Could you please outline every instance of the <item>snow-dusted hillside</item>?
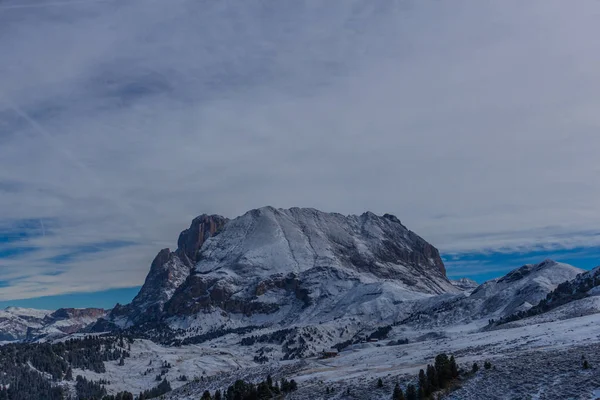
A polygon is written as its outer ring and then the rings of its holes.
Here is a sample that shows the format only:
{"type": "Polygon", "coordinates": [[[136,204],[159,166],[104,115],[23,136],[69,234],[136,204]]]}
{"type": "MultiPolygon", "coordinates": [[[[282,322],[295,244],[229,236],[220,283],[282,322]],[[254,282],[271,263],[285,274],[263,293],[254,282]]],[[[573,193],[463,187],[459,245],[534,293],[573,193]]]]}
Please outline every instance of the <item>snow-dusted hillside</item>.
{"type": "Polygon", "coordinates": [[[61,337],[78,331],[94,323],[100,318],[106,316],[106,310],[89,308],[85,309],[62,308],[55,311],[33,309],[13,307],[9,307],[4,310],[0,310],[0,340],[5,341],[11,341],[29,339],[52,338],[61,337]]]}
{"type": "Polygon", "coordinates": [[[52,311],[46,310],[40,310],[15,307],[9,307],[3,310],[0,310],[0,341],[10,341],[24,339],[27,335],[28,329],[39,329],[43,327],[43,321],[46,316],[52,313],[52,311]]]}
{"type": "Polygon", "coordinates": [[[477,282],[468,278],[461,278],[457,280],[451,280],[452,285],[453,285],[457,288],[465,292],[470,293],[478,287],[479,285],[477,282]]]}
{"type": "Polygon", "coordinates": [[[597,303],[596,296],[600,295],[600,266],[589,271],[583,272],[570,280],[566,280],[558,285],[536,304],[531,308],[518,310],[506,316],[495,324],[498,325],[529,317],[533,317],[537,319],[547,320],[557,316],[564,318],[570,315],[576,316],[594,312],[597,308],[597,303]]]}
{"type": "Polygon", "coordinates": [[[484,321],[501,318],[523,310],[527,310],[537,304],[561,283],[573,279],[584,271],[575,267],[550,260],[546,260],[538,264],[531,264],[523,266],[510,272],[503,277],[488,281],[479,286],[470,294],[455,296],[449,299],[436,298],[427,303],[422,303],[421,308],[407,319],[404,323],[420,326],[446,326],[454,324],[480,320],[484,321]]]}

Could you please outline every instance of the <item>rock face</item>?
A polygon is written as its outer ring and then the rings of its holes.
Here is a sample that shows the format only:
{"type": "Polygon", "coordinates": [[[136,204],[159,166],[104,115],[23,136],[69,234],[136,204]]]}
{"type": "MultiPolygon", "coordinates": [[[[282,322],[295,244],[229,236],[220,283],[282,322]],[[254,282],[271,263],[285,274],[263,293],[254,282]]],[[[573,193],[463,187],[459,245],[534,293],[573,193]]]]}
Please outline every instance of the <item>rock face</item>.
{"type": "Polygon", "coordinates": [[[177,251],[162,250],[153,262],[145,284],[131,304],[115,307],[108,320],[122,326],[157,320],[166,321],[173,327],[189,327],[191,319],[201,326],[195,330],[206,331],[224,326],[234,327],[253,324],[312,322],[355,315],[363,315],[373,319],[389,319],[407,310],[396,305],[438,294],[460,292],[446,278],[444,265],[437,249],[406,227],[393,215],[378,216],[370,212],[348,216],[304,208],[280,209],[263,206],[230,221],[222,217],[202,215],[194,220],[189,228],[180,234],[177,251]]]}
{"type": "Polygon", "coordinates": [[[191,226],[180,234],[178,242],[178,249],[172,253],[168,248],[162,249],[155,258],[151,265],[150,271],[142,288],[131,304],[124,306],[117,305],[112,311],[110,318],[113,322],[119,322],[122,326],[143,321],[154,320],[160,317],[165,303],[171,298],[175,291],[188,277],[198,258],[198,251],[207,239],[219,233],[228,220],[221,216],[203,214],[192,221],[191,226]]]}
{"type": "Polygon", "coordinates": [[[177,252],[179,257],[187,262],[189,260],[191,266],[195,265],[198,259],[199,250],[207,239],[215,235],[223,229],[224,225],[228,222],[227,218],[217,215],[208,215],[204,214],[192,220],[191,227],[181,232],[178,241],[178,248],[177,252]]]}

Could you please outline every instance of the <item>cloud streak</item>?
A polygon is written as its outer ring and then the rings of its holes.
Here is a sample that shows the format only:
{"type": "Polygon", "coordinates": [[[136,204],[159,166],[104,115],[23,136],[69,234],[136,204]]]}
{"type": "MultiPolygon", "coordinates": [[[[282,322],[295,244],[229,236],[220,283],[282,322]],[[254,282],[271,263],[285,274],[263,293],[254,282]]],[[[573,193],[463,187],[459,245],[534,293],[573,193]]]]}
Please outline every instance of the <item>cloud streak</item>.
{"type": "Polygon", "coordinates": [[[3,250],[26,245],[40,250],[0,260],[0,280],[15,282],[0,292],[0,300],[139,285],[159,248],[175,245],[178,234],[195,215],[205,212],[234,216],[267,203],[278,207],[307,206],[344,213],[391,212],[446,253],[598,247],[600,222],[597,154],[600,150],[598,104],[600,52],[596,19],[600,3],[583,0],[575,7],[559,0],[485,2],[471,1],[435,2],[310,1],[248,2],[175,0],[109,1],[94,2],[4,2],[0,9],[0,49],[6,61],[0,67],[0,144],[0,225],[12,227],[2,233],[3,250]],[[60,259],[71,249],[112,241],[132,244],[60,259]],[[36,234],[8,241],[22,230],[14,221],[37,221],[36,234]]]}

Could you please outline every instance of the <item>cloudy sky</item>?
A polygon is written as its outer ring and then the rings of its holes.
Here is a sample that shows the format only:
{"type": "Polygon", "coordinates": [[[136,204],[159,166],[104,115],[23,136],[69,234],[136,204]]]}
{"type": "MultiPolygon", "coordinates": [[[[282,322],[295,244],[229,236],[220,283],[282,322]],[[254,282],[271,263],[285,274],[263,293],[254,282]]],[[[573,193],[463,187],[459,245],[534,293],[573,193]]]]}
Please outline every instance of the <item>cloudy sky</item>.
{"type": "Polygon", "coordinates": [[[178,234],[199,213],[214,213],[234,217],[263,204],[279,207],[304,206],[345,213],[391,212],[442,251],[451,276],[469,276],[479,281],[499,275],[524,263],[554,257],[587,268],[600,264],[600,128],[600,2],[595,0],[401,1],[343,0],[311,1],[107,0],[1,0],[0,13],[0,304],[52,305],[69,300],[79,305],[103,305],[132,296],[143,280],[154,255],[163,247],[175,247],[178,234]]]}

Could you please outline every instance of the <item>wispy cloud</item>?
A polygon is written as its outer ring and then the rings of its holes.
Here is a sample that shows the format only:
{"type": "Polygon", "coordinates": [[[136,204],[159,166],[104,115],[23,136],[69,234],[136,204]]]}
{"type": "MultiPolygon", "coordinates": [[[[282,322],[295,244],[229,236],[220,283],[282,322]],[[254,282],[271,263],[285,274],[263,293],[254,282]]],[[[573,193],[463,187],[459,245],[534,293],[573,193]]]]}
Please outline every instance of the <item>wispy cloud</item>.
{"type": "Polygon", "coordinates": [[[3,299],[141,284],[153,256],[161,247],[174,247],[178,234],[195,215],[205,212],[235,216],[258,205],[307,206],[346,213],[391,212],[446,253],[518,251],[598,246],[600,220],[597,154],[600,150],[598,103],[600,51],[597,1],[583,0],[575,7],[561,0],[420,2],[416,1],[377,2],[362,0],[251,2],[176,0],[72,1],[68,2],[3,1],[0,10],[0,112],[0,226],[0,242],[11,248],[30,247],[36,251],[0,259],[0,281],[28,275],[0,292],[3,299]],[[80,253],[70,250],[110,242],[133,245],[80,253]],[[26,230],[9,224],[15,221],[30,221],[26,230]]]}

